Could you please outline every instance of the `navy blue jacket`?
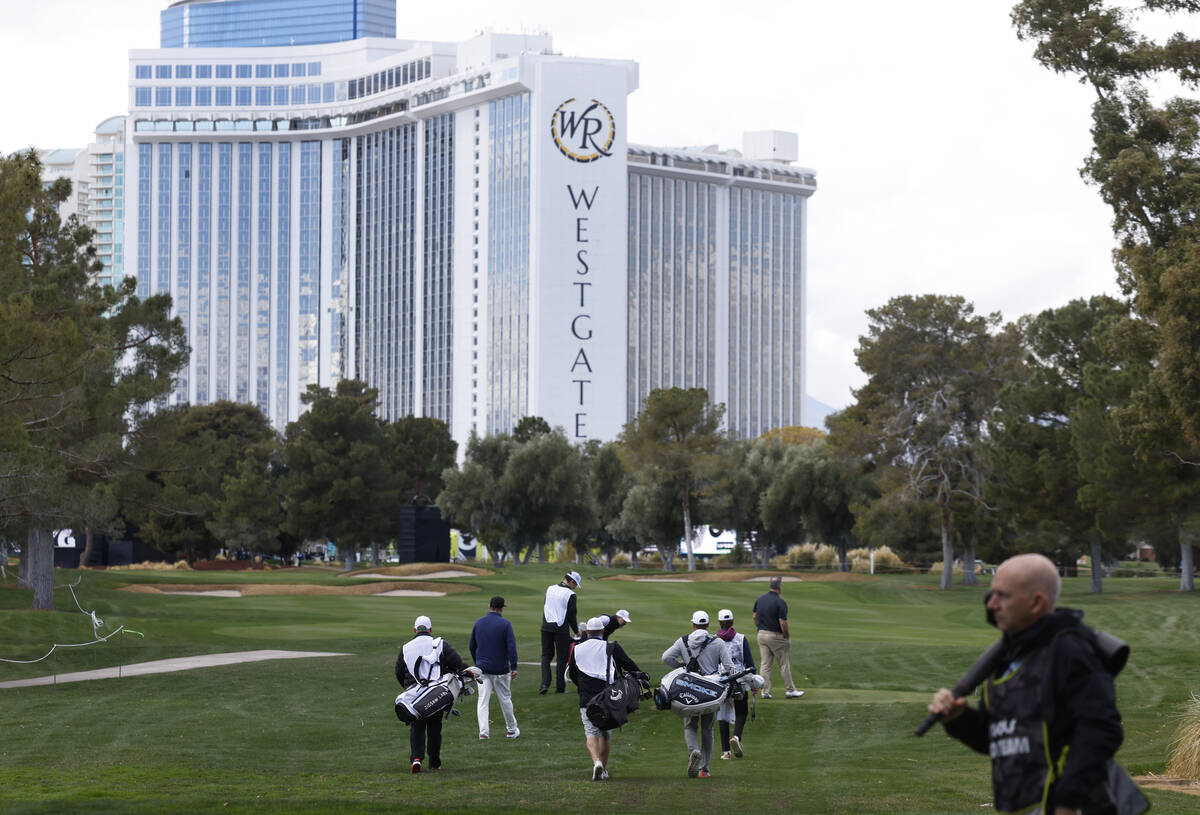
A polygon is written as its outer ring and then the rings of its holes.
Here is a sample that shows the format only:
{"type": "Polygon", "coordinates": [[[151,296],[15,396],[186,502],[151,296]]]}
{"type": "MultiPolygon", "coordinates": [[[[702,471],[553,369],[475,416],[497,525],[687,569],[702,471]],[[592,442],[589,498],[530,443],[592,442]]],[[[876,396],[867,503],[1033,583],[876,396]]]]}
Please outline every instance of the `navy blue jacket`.
{"type": "Polygon", "coordinates": [[[497,612],[490,612],[476,621],[471,634],[469,648],[473,661],[484,673],[496,675],[505,674],[517,670],[518,658],[514,631],[510,622],[497,612]]]}

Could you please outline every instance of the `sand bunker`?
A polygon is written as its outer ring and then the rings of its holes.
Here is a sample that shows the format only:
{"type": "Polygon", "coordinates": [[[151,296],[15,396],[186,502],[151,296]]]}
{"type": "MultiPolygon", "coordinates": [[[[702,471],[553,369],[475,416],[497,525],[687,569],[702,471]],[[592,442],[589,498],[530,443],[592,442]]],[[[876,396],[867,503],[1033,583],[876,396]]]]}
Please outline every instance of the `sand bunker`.
{"type": "MultiPolygon", "coordinates": [[[[745,578],[746,582],[757,581],[766,582],[773,578],[772,576],[766,575],[745,578]]],[[[782,582],[802,582],[804,579],[794,576],[779,576],[782,582]]]]}
{"type": "MultiPolygon", "coordinates": [[[[419,574],[419,578],[433,579],[472,577],[479,576],[474,573],[458,570],[445,570],[443,571],[424,573],[419,574]]],[[[348,574],[348,577],[374,579],[396,579],[403,576],[381,573],[348,574]]]]}
{"type": "Polygon", "coordinates": [[[457,583],[437,583],[409,580],[388,582],[368,581],[345,585],[326,585],[291,583],[269,584],[136,584],[124,587],[123,591],[147,594],[201,595],[219,597],[262,596],[314,596],[321,595],[364,596],[376,595],[399,596],[442,596],[453,593],[478,591],[478,587],[457,583]],[[409,594],[393,594],[393,592],[413,592],[409,594]]]}
{"type": "Polygon", "coordinates": [[[409,563],[399,565],[375,567],[368,567],[358,571],[344,572],[340,576],[349,578],[366,577],[377,578],[386,577],[394,579],[401,578],[479,577],[493,575],[493,571],[484,568],[457,563],[453,564],[443,563],[409,563]]]}
{"type": "Polygon", "coordinates": [[[241,591],[233,590],[217,590],[207,591],[199,590],[197,591],[163,591],[162,594],[203,596],[216,597],[242,597],[241,591]]]}

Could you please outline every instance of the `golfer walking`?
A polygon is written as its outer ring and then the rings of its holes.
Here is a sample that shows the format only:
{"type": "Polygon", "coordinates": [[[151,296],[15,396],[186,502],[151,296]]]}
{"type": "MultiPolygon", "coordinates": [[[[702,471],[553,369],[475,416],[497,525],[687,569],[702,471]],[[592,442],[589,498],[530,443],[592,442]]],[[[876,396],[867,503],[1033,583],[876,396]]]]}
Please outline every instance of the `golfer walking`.
{"type": "Polygon", "coordinates": [[[550,661],[556,658],[556,693],[565,693],[566,687],[565,674],[569,648],[578,626],[576,590],[581,582],[581,577],[577,571],[565,573],[563,581],[546,589],[541,630],[541,679],[540,694],[546,694],[551,682],[550,661]]]}
{"type": "Polygon", "coordinates": [[[585,740],[589,755],[593,761],[592,781],[609,780],[608,765],[611,741],[610,731],[598,728],[587,717],[586,709],[589,701],[618,677],[619,671],[636,672],[640,669],[617,642],[608,643],[603,639],[604,623],[602,617],[590,618],[585,625],[587,638],[575,644],[569,657],[569,675],[578,686],[580,714],[585,734],[585,740]]]}
{"type": "Polygon", "coordinates": [[[771,688],[772,663],[778,662],[787,698],[798,698],[804,696],[804,691],[797,690],[792,679],[790,660],[790,634],[788,626],[788,605],[781,597],[782,577],[774,576],[769,579],[769,591],[758,598],[753,606],[753,618],[757,628],[757,640],[760,651],[762,673],[765,683],[762,693],[764,699],[772,699],[771,688]]]}
{"type": "Polygon", "coordinates": [[[491,695],[495,694],[505,721],[507,738],[514,739],[520,736],[511,696],[511,680],[517,677],[518,658],[514,631],[511,623],[502,616],[505,603],[503,596],[493,596],[490,601],[488,613],[476,621],[472,630],[469,647],[473,662],[482,672],[477,702],[477,719],[480,739],[488,739],[490,734],[489,710],[491,695]]]}
{"type": "MultiPolygon", "coordinates": [[[[708,633],[709,618],[706,611],[696,610],[692,617],[692,631],[686,638],[680,637],[662,654],[662,661],[672,669],[692,665],[687,669],[703,675],[733,672],[734,666],[724,642],[708,633]]],[[[715,711],[703,714],[685,717],[684,730],[685,740],[689,753],[687,772],[688,777],[710,778],[710,762],[713,745],[713,730],[715,711]]]]}

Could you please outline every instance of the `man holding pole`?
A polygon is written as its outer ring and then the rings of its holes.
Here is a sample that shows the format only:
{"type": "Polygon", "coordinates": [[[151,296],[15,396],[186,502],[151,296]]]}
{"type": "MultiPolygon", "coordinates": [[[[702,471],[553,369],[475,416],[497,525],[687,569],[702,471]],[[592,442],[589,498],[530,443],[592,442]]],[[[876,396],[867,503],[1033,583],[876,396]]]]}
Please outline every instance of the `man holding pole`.
{"type": "Polygon", "coordinates": [[[967,700],[944,688],[936,693],[927,709],[941,718],[948,734],[991,758],[995,811],[1076,815],[1113,812],[1105,787],[1109,763],[1124,738],[1112,677],[1095,652],[1091,630],[1081,624],[1081,612],[1056,608],[1062,581],[1053,562],[1040,554],[1022,554],[1009,559],[996,570],[986,608],[1004,635],[990,675],[983,681],[980,708],[967,708],[967,700]]]}

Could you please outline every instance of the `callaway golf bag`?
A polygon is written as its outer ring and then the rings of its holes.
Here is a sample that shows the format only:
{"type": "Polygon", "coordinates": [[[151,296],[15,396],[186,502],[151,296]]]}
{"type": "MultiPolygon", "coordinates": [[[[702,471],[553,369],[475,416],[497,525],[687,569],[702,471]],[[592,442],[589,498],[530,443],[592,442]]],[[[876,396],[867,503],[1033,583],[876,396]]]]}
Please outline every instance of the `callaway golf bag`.
{"type": "Polygon", "coordinates": [[[671,671],[664,676],[654,694],[656,707],[660,710],[671,710],[681,717],[695,716],[716,712],[732,690],[755,686],[753,670],[749,669],[727,676],[710,675],[706,676],[690,672],[681,667],[671,671]],[[743,679],[748,680],[746,685],[741,684],[743,679]]]}

